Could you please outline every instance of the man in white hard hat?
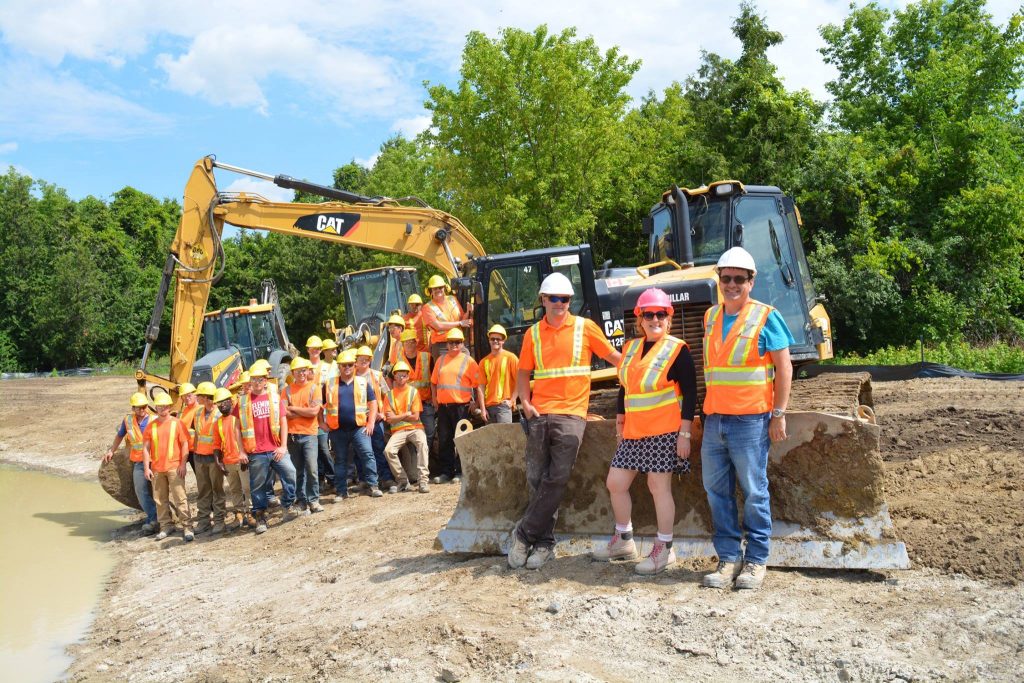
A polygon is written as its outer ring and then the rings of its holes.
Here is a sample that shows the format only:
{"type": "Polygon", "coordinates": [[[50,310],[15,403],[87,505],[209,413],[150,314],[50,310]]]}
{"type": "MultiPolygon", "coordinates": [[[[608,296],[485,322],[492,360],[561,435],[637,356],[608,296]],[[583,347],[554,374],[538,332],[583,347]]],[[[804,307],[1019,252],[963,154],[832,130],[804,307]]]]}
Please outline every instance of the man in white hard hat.
{"type": "Polygon", "coordinates": [[[762,585],[770,549],[772,526],[767,475],[769,443],[787,438],[785,412],[788,403],[792,374],[789,347],[794,341],[783,318],[775,308],[749,298],[757,271],[752,255],[739,246],[725,251],[717,265],[722,301],[706,311],[703,353],[706,391],[703,409],[705,415],[701,453],[702,475],[714,526],[713,542],[719,559],[717,570],[703,577],[703,586],[718,588],[756,589],[762,585]],[[736,483],[744,494],[742,530],[738,519],[736,483]],[[741,546],[745,536],[746,549],[741,546]]]}
{"type": "Polygon", "coordinates": [[[517,387],[528,432],[525,458],[530,501],[524,514],[512,531],[508,559],[510,568],[538,569],[553,556],[554,537],[553,532],[558,510],[582,441],[589,404],[591,356],[594,352],[613,365],[618,365],[622,355],[613,348],[598,326],[591,320],[570,314],[570,307],[574,289],[569,279],[561,273],[552,273],[541,282],[540,297],[546,315],[524,335],[517,376],[517,387]],[[534,383],[531,390],[530,374],[532,370],[534,383]]]}

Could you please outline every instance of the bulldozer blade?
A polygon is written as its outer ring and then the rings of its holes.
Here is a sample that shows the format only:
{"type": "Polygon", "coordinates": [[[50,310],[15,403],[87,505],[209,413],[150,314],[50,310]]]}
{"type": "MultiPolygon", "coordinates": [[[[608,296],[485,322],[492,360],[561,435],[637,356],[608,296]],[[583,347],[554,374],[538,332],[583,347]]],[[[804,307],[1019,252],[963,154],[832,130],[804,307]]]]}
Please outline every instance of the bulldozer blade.
{"type": "MultiPolygon", "coordinates": [[[[852,569],[904,569],[910,567],[905,545],[896,539],[883,492],[884,470],[879,451],[879,428],[866,419],[815,412],[787,413],[788,439],[772,445],[769,455],[769,479],[773,524],[770,566],[852,569]]],[[[448,552],[507,553],[511,531],[529,502],[524,459],[526,439],[520,425],[495,424],[459,434],[455,440],[463,471],[460,497],[450,521],[438,534],[438,544],[448,552]]],[[[585,553],[608,540],[614,521],[605,480],[616,444],[612,421],[589,421],[555,528],[557,548],[565,554],[585,553]]],[[[711,516],[701,478],[699,447],[701,431],[695,423],[690,473],[673,477],[673,493],[676,504],[675,543],[677,558],[714,557],[711,516]]],[[[653,542],[656,529],[653,502],[641,475],[632,486],[634,529],[643,551],[653,542]]]]}

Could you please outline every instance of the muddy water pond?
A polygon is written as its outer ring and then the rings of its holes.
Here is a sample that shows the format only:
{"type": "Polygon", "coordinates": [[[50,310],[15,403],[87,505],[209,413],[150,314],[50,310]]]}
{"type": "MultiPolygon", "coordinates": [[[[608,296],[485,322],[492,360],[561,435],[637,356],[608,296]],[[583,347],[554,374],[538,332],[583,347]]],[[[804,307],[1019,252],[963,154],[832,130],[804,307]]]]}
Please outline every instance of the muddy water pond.
{"type": "Polygon", "coordinates": [[[97,483],[74,480],[0,465],[0,676],[24,682],[59,680],[71,661],[64,649],[84,634],[91,620],[104,581],[115,564],[113,554],[102,547],[101,542],[109,540],[112,530],[127,523],[127,511],[109,497],[97,483]]]}

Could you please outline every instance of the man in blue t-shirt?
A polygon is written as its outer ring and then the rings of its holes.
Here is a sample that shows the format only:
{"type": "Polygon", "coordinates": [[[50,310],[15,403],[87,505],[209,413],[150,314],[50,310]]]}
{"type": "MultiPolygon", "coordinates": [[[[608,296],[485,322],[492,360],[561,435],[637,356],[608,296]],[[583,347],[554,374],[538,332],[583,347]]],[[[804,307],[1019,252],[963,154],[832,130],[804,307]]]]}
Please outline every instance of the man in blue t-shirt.
{"type": "Polygon", "coordinates": [[[103,463],[110,462],[122,441],[126,441],[129,451],[129,458],[133,468],[133,484],[139,503],[146,516],[146,521],[142,527],[142,532],[147,535],[156,533],[158,527],[156,506],[152,493],[151,485],[144,475],[142,448],[142,438],[149,421],[150,415],[147,397],[143,392],[133,393],[130,399],[131,413],[125,416],[120,423],[113,443],[103,456],[103,463]]]}
{"type": "Polygon", "coordinates": [[[714,526],[713,544],[719,559],[718,569],[702,578],[704,587],[758,589],[765,578],[772,528],[767,471],[769,443],[787,438],[785,412],[788,404],[792,374],[789,346],[795,342],[784,320],[775,308],[749,298],[757,271],[753,257],[741,247],[733,247],[723,254],[717,265],[722,302],[709,308],[705,315],[704,360],[706,391],[703,407],[704,427],[701,451],[702,475],[714,526]],[[736,496],[737,482],[744,494],[742,530],[739,522],[736,496]]]}
{"type": "Polygon", "coordinates": [[[377,410],[377,397],[370,381],[355,375],[355,350],[349,349],[344,352],[338,362],[338,374],[323,386],[323,401],[324,409],[320,414],[320,427],[326,430],[334,453],[336,500],[347,499],[348,463],[348,448],[351,443],[356,458],[372,497],[382,497],[378,482],[378,474],[371,441],[377,410]],[[356,399],[356,389],[365,392],[365,398],[357,406],[356,399]]]}

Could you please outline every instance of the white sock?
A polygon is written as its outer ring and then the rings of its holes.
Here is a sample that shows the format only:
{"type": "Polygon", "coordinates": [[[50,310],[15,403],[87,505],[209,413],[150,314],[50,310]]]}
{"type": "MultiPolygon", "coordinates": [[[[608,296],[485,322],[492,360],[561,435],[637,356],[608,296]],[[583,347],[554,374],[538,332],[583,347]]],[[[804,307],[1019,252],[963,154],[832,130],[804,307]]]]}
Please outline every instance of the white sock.
{"type": "Polygon", "coordinates": [[[622,533],[632,532],[633,528],[631,522],[623,525],[616,523],[615,526],[615,530],[621,534],[622,533]]]}
{"type": "Polygon", "coordinates": [[[664,534],[658,531],[657,536],[657,540],[666,544],[672,543],[673,539],[673,534],[664,534]]]}

